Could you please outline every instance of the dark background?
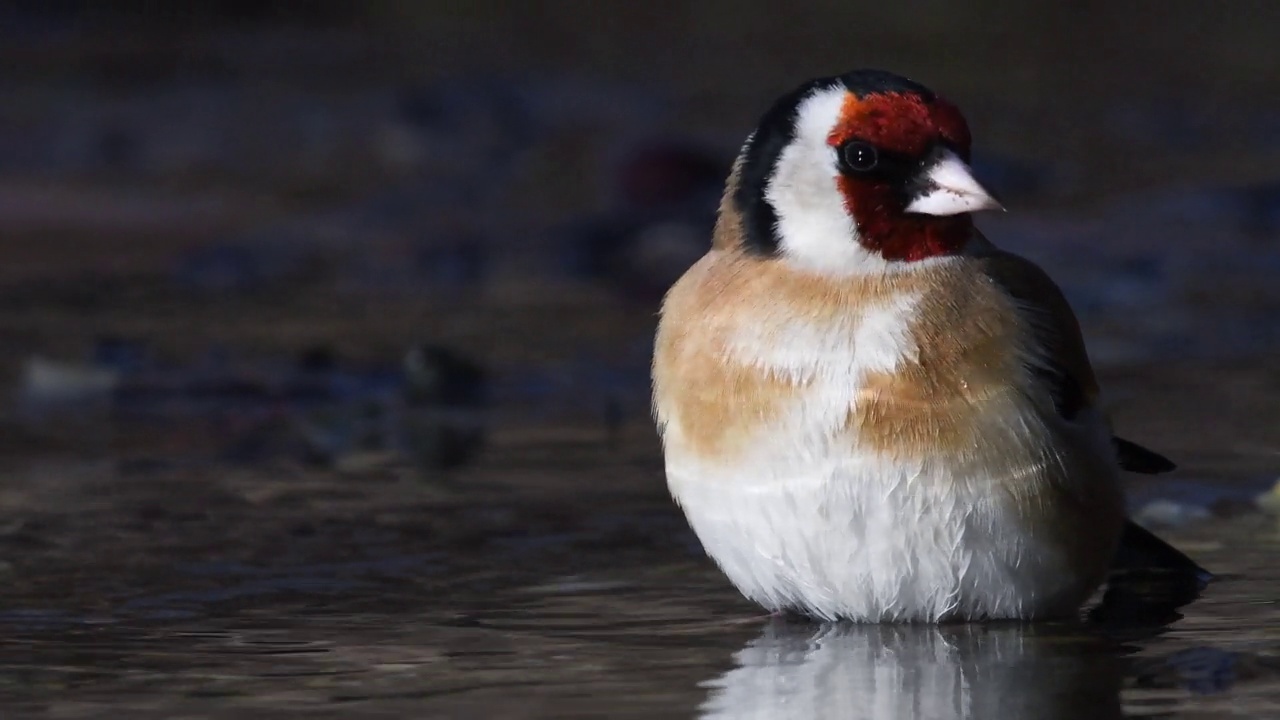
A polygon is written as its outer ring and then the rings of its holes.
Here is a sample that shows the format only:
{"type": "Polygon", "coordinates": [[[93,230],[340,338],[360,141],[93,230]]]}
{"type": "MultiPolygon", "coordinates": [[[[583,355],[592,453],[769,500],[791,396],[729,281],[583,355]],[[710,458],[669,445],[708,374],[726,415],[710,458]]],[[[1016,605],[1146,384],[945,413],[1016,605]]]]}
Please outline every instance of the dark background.
{"type": "Polygon", "coordinates": [[[0,3],[0,371],[15,390],[5,432],[11,464],[28,468],[32,459],[262,464],[398,466],[416,443],[403,418],[384,419],[416,386],[401,370],[408,349],[426,342],[442,379],[417,390],[417,405],[483,414],[485,442],[451,450],[457,439],[431,422],[426,463],[508,470],[501,448],[610,447],[624,463],[657,457],[646,399],[649,337],[661,292],[702,250],[726,164],[769,100],[806,78],[871,65],[910,75],[958,102],[974,128],[976,171],[1007,200],[1008,216],[980,218],[994,240],[1041,261],[1063,285],[1079,312],[1121,418],[1136,417],[1141,431],[1222,462],[1274,440],[1267,413],[1277,327],[1280,214],[1280,79],[1271,40],[1280,9],[1270,3],[1059,3],[1049,7],[917,0],[897,3],[808,2],[779,9],[764,3],[237,2],[61,2],[0,3]],[[1201,422],[1206,407],[1224,413],[1222,421],[1201,422]]]}
{"type": "Polygon", "coordinates": [[[701,249],[722,170],[767,102],[804,78],[875,65],[915,77],[961,104],[973,127],[979,173],[1009,201],[1009,217],[981,219],[994,238],[1043,262],[1073,296],[1101,365],[1164,365],[1191,355],[1212,361],[1272,347],[1280,198],[1274,169],[1280,157],[1279,80],[1271,39],[1280,9],[1264,2],[1128,4],[1077,2],[1040,6],[938,2],[769,4],[717,2],[654,5],[577,2],[61,2],[0,4],[0,288],[7,311],[0,318],[0,370],[20,386],[32,356],[81,363],[105,337],[181,364],[217,345],[233,355],[280,356],[321,348],[353,360],[396,364],[409,345],[426,340],[465,353],[512,383],[504,397],[558,412],[621,405],[638,438],[648,437],[643,376],[648,331],[660,292],[701,249]],[[680,188],[661,204],[644,187],[680,188]],[[662,147],[685,153],[665,162],[662,147]]]}

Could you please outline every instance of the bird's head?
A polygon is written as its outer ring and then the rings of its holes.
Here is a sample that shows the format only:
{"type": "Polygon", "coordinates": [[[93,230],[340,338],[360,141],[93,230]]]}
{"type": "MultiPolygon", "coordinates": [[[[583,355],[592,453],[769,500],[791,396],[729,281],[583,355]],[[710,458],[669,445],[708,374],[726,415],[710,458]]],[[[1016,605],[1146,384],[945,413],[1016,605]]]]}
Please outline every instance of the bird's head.
{"type": "Polygon", "coordinates": [[[969,168],[970,136],[967,124],[957,107],[912,80],[881,71],[861,70],[810,81],[778,100],[762,118],[740,152],[725,207],[739,216],[743,245],[752,252],[778,257],[797,266],[827,274],[842,275],[881,271],[955,253],[971,238],[971,212],[1002,208],[998,201],[974,179],[969,168]]]}

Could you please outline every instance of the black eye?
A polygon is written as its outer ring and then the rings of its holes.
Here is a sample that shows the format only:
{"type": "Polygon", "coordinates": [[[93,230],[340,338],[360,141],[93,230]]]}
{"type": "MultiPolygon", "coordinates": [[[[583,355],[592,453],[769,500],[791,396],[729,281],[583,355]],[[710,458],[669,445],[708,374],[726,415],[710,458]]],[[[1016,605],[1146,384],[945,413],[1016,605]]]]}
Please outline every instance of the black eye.
{"type": "Polygon", "coordinates": [[[865,173],[875,169],[879,161],[879,156],[876,148],[866,142],[854,141],[844,144],[841,148],[841,155],[844,165],[853,172],[865,173]]]}

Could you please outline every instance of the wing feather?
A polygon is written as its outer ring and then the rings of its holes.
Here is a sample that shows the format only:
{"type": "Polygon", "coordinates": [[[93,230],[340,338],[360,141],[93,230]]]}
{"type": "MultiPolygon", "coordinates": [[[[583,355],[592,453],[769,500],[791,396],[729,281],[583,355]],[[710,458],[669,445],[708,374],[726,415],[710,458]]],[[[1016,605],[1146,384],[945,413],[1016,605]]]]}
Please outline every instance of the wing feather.
{"type": "MultiPolygon", "coordinates": [[[[1067,420],[1074,420],[1082,410],[1094,406],[1098,396],[1098,386],[1079,325],[1064,294],[1043,269],[1031,261],[1009,252],[1001,251],[984,242],[981,253],[988,275],[1023,307],[1034,336],[1034,345],[1038,351],[1027,360],[1029,370],[1052,399],[1059,414],[1067,420]]],[[[1117,463],[1126,471],[1148,474],[1158,474],[1174,470],[1177,466],[1166,457],[1124,438],[1113,437],[1117,463]]]]}

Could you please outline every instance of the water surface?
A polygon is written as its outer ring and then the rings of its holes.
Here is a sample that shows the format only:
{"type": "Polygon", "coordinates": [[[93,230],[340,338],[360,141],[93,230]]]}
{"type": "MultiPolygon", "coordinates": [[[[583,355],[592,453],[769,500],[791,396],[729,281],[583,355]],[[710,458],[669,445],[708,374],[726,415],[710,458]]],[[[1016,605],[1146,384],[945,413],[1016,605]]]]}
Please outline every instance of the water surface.
{"type": "MultiPolygon", "coordinates": [[[[739,597],[707,560],[664,493],[653,457],[599,455],[557,464],[554,459],[486,469],[506,478],[505,486],[476,469],[471,488],[449,490],[408,478],[238,470],[210,471],[50,466],[11,477],[13,520],[0,531],[6,581],[0,592],[0,695],[5,717],[235,717],[252,711],[267,717],[510,717],[898,718],[1264,716],[1280,708],[1280,661],[1275,657],[1280,579],[1272,560],[1280,542],[1278,521],[1255,511],[1209,513],[1209,519],[1161,532],[1220,574],[1201,598],[1175,612],[1157,604],[1102,622],[925,626],[822,625],[794,618],[769,618],[739,597]]],[[[1249,483],[1228,478],[1218,484],[1244,488],[1249,483]]],[[[515,460],[495,451],[494,465],[515,460]]]]}

